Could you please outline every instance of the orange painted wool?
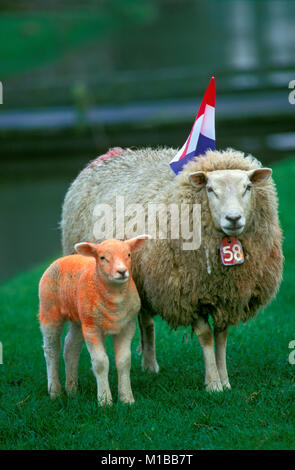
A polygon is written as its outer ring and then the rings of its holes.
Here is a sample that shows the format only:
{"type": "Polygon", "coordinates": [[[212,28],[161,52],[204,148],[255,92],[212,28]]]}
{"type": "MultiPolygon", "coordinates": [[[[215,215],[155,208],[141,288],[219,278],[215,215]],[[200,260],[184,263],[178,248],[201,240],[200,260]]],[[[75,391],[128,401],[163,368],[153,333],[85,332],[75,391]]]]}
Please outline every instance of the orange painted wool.
{"type": "Polygon", "coordinates": [[[82,323],[82,327],[83,334],[94,332],[95,326],[98,322],[102,329],[112,328],[116,329],[114,323],[116,319],[116,314],[112,315],[116,308],[115,301],[115,295],[110,292],[107,284],[97,276],[95,259],[76,254],[64,257],[59,259],[52,263],[42,276],[39,289],[40,303],[39,319],[42,324],[49,324],[56,325],[64,323],[67,320],[82,323]],[[98,319],[96,314],[98,302],[100,315],[98,319]]]}

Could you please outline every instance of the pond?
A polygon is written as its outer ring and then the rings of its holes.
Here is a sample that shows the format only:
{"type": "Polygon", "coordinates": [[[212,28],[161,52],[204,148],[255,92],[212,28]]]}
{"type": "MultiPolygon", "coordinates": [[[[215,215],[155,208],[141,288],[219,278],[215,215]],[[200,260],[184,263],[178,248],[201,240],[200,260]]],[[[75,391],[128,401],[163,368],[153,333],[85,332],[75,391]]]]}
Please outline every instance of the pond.
{"type": "MultiPolygon", "coordinates": [[[[294,64],[295,36],[294,32],[295,2],[281,1],[216,0],[202,1],[187,0],[183,2],[161,0],[143,2],[136,9],[133,2],[132,18],[125,12],[104,11],[101,15],[99,5],[83,10],[78,39],[63,29],[65,17],[69,28],[73,27],[69,9],[60,14],[32,15],[28,13],[16,22],[24,36],[13,35],[16,43],[2,42],[3,88],[4,103],[0,109],[1,169],[0,177],[1,243],[3,247],[0,266],[0,281],[45,259],[59,255],[61,251],[59,223],[62,201],[70,183],[87,162],[111,147],[157,146],[162,145],[180,147],[186,139],[211,75],[215,75],[217,91],[216,108],[216,145],[220,149],[230,146],[254,154],[266,164],[295,154],[294,106],[288,102],[290,80],[295,79],[294,64]],[[45,23],[53,38],[45,55],[40,48],[47,36],[42,29],[45,23]],[[107,23],[99,31],[95,26],[95,18],[101,23],[106,18],[112,19],[112,27],[107,23]],[[17,58],[19,52],[32,54],[29,61],[17,58]],[[87,20],[92,26],[87,34],[87,20]],[[19,48],[22,43],[29,47],[19,48]]],[[[6,21],[5,37],[14,31],[6,21]]]]}

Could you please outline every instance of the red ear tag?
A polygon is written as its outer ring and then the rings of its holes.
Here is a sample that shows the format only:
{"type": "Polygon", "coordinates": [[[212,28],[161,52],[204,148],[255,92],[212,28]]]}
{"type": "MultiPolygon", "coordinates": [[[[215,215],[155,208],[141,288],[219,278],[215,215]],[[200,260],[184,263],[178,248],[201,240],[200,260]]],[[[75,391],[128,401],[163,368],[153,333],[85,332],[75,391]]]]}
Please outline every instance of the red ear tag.
{"type": "Polygon", "coordinates": [[[224,237],[220,245],[220,256],[222,264],[226,266],[232,266],[237,264],[241,264],[244,262],[244,258],[243,249],[241,243],[237,238],[233,237],[224,237]]]}

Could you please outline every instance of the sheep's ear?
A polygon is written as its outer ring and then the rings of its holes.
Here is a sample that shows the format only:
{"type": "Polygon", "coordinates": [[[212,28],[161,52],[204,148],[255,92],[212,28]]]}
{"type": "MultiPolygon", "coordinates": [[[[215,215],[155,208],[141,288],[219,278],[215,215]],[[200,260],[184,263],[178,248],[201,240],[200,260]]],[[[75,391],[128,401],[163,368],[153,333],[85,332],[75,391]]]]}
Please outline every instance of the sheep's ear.
{"type": "Polygon", "coordinates": [[[79,243],[75,244],[75,249],[78,254],[85,256],[89,256],[96,257],[97,255],[97,253],[96,244],[95,244],[88,242],[81,242],[83,243],[79,243]]]}
{"type": "Polygon", "coordinates": [[[127,240],[126,241],[126,242],[129,246],[131,250],[132,251],[136,251],[142,247],[146,240],[150,239],[152,238],[148,235],[144,234],[137,237],[127,240]]]}
{"type": "Polygon", "coordinates": [[[203,171],[196,171],[198,172],[191,173],[189,176],[189,178],[191,182],[193,185],[194,186],[200,190],[201,189],[206,185],[208,179],[206,173],[203,171]]]}
{"type": "Polygon", "coordinates": [[[260,169],[252,170],[248,172],[248,175],[249,179],[253,184],[262,182],[263,181],[267,181],[265,180],[269,179],[272,174],[272,169],[268,168],[262,168],[260,169]]]}

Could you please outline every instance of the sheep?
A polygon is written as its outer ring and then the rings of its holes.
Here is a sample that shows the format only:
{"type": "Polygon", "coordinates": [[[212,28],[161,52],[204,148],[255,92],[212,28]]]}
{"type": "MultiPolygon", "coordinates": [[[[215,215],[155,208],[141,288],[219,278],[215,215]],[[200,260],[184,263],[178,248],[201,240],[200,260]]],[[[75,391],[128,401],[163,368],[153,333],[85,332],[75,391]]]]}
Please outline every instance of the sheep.
{"type": "Polygon", "coordinates": [[[66,371],[66,390],[69,395],[76,393],[78,378],[78,361],[84,338],[91,358],[93,371],[97,381],[97,390],[98,402],[103,405],[113,403],[108,380],[109,362],[104,343],[106,336],[112,334],[113,338],[118,376],[118,385],[119,399],[124,403],[132,404],[134,400],[130,382],[130,373],[131,357],[130,346],[136,327],[136,317],[140,309],[140,299],[130,272],[131,260],[131,252],[138,250],[147,239],[146,235],[126,241],[108,240],[98,244],[84,242],[75,244],[76,255],[71,255],[58,259],[50,265],[41,278],[39,286],[39,296],[40,300],[39,317],[43,337],[48,379],[48,390],[51,398],[55,398],[62,392],[58,374],[58,367],[60,347],[60,338],[65,322],[69,320],[70,326],[65,340],[64,355],[66,371]]]}
{"type": "Polygon", "coordinates": [[[84,169],[70,187],[64,200],[61,223],[64,254],[71,253],[77,240],[87,237],[93,240],[94,209],[97,203],[107,203],[114,207],[117,194],[124,197],[126,204],[134,203],[141,204],[146,208],[148,203],[188,203],[191,211],[194,204],[201,204],[201,247],[190,251],[182,249],[183,239],[152,239],[147,249],[134,257],[133,274],[142,302],[139,323],[141,334],[142,367],[150,371],[159,372],[159,367],[156,358],[153,316],[159,314],[174,330],[180,326],[191,327],[198,337],[203,353],[205,365],[205,385],[207,391],[219,391],[231,388],[226,367],[226,341],[229,327],[240,322],[246,322],[271,301],[277,293],[282,277],[283,256],[276,190],[271,175],[271,169],[263,168],[260,162],[250,155],[231,149],[220,151],[209,151],[187,163],[176,177],[168,166],[177,151],[171,148],[147,149],[133,151],[128,149],[102,162],[96,159],[84,169]],[[220,245],[224,237],[238,237],[244,253],[244,262],[233,266],[224,266],[220,260],[220,245]],[[209,322],[210,316],[213,322],[214,333],[209,322]]]}

